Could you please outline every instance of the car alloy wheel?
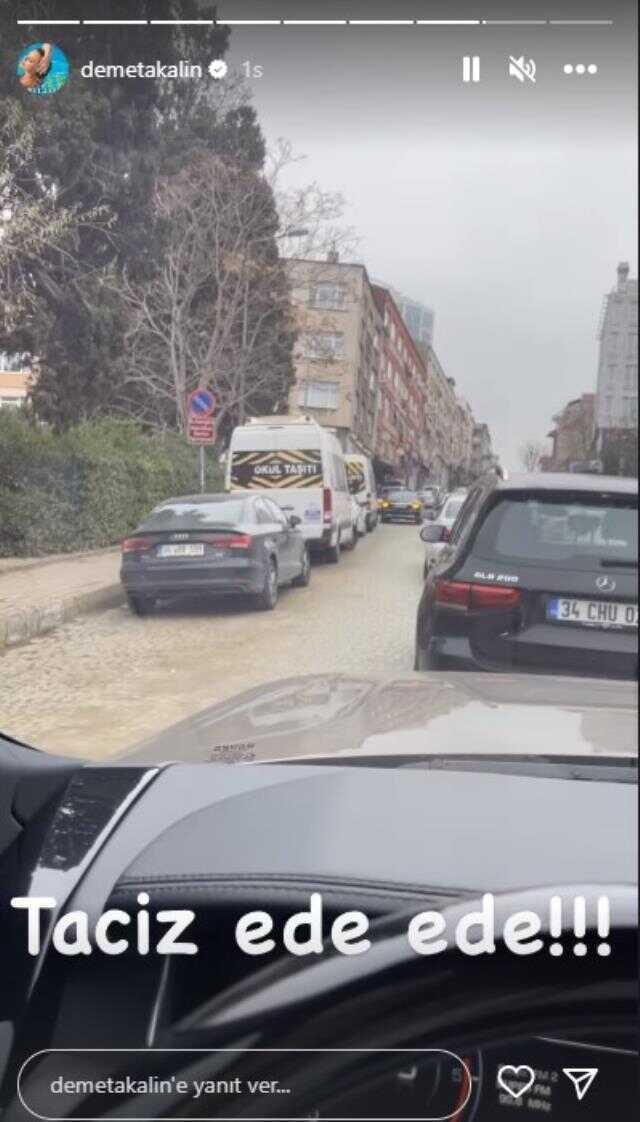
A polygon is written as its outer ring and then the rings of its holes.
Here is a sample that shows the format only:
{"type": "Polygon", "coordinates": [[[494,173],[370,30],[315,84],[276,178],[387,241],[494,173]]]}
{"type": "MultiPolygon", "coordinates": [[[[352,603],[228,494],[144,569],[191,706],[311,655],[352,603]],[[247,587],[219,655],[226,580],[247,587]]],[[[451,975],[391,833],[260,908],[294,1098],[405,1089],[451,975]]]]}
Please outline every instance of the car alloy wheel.
{"type": "Polygon", "coordinates": [[[257,595],[256,600],[256,605],[258,609],[267,611],[275,608],[278,600],[278,588],[277,569],[274,561],[270,559],[265,575],[265,580],[262,592],[257,595]]]}

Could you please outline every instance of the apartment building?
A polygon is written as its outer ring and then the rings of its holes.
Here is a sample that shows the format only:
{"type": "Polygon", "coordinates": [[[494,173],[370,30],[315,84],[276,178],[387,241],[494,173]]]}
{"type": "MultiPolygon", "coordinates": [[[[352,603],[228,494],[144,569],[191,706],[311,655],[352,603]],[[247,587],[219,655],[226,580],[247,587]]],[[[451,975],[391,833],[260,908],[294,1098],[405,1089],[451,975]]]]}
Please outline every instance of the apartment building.
{"type": "Polygon", "coordinates": [[[474,424],[472,439],[471,474],[473,478],[477,478],[498,467],[498,460],[493,450],[491,434],[488,426],[484,423],[474,424]]]}
{"type": "Polygon", "coordinates": [[[637,476],[638,380],[638,289],[637,278],[630,278],[628,262],[618,264],[616,285],[604,298],[599,335],[599,349],[595,416],[596,438],[596,454],[606,473],[637,476]]]}
{"type": "Polygon", "coordinates": [[[365,267],[359,264],[341,263],[334,254],[327,260],[288,259],[287,264],[298,335],[294,350],[295,384],[290,391],[290,412],[307,411],[323,425],[335,428],[345,451],[363,451],[373,456],[378,406],[378,386],[382,330],[382,323],[365,267]]]}
{"type": "Polygon", "coordinates": [[[427,420],[429,413],[426,365],[390,291],[379,285],[373,285],[373,292],[383,325],[383,344],[381,350],[378,421],[376,431],[376,455],[382,469],[390,475],[403,479],[408,486],[417,487],[429,477],[430,466],[429,461],[430,450],[427,432],[427,420]]]}
{"type": "Polygon", "coordinates": [[[470,478],[473,447],[473,436],[475,424],[473,414],[470,406],[466,399],[459,396],[456,399],[456,409],[453,433],[453,456],[452,471],[453,481],[459,485],[467,483],[470,478]]]}
{"type": "Polygon", "coordinates": [[[596,394],[588,392],[568,402],[560,412],[553,417],[554,427],[548,434],[552,442],[552,450],[550,455],[543,458],[542,469],[546,471],[567,471],[572,463],[591,460],[593,456],[595,429],[595,412],[596,394]]]}
{"type": "Polygon", "coordinates": [[[455,379],[447,376],[435,350],[431,347],[420,347],[427,366],[427,393],[429,401],[428,437],[431,454],[431,478],[443,487],[448,487],[461,470],[469,467],[470,455],[470,444],[473,432],[473,419],[468,405],[461,406],[456,390],[455,379]]]}
{"type": "Polygon", "coordinates": [[[287,264],[298,335],[294,351],[295,383],[290,392],[289,410],[309,412],[322,424],[335,429],[346,451],[363,451],[372,457],[379,478],[402,479],[409,487],[419,487],[428,480],[448,486],[454,474],[470,467],[473,418],[469,405],[458,397],[453,379],[447,377],[431,345],[416,342],[390,289],[371,283],[364,265],[340,262],[334,254],[326,260],[288,259],[287,264]]]}
{"type": "Polygon", "coordinates": [[[609,430],[637,429],[638,419],[637,405],[638,395],[638,281],[629,277],[629,263],[621,262],[617,268],[617,284],[604,298],[599,335],[599,348],[596,402],[596,427],[601,437],[609,430]]]}
{"type": "Polygon", "coordinates": [[[433,344],[433,339],[435,314],[432,308],[421,302],[404,295],[392,286],[382,281],[375,280],[374,284],[389,291],[414,341],[420,346],[429,346],[433,344]]]}

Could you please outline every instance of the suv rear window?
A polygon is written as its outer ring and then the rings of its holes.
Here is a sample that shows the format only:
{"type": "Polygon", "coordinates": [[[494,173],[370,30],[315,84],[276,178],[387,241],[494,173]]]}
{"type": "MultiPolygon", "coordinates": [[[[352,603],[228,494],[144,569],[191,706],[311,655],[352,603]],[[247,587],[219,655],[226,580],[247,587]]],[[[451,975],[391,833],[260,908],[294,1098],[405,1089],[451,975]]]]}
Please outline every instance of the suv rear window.
{"type": "Polygon", "coordinates": [[[480,527],[473,545],[473,554],[486,559],[564,565],[589,571],[600,568],[637,567],[637,544],[638,522],[637,505],[632,505],[627,497],[620,502],[598,496],[576,495],[561,499],[557,496],[515,496],[503,497],[489,512],[480,527]]]}

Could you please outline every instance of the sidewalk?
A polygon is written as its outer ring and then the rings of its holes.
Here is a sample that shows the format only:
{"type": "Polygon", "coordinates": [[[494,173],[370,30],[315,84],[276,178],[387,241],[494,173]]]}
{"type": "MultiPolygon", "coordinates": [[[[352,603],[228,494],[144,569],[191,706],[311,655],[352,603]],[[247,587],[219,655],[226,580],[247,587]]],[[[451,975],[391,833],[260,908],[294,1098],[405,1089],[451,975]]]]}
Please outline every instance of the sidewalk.
{"type": "Polygon", "coordinates": [[[123,596],[119,580],[120,551],[118,546],[106,549],[80,553],[56,555],[44,558],[0,558],[0,649],[20,643],[51,630],[75,615],[114,606],[122,601],[123,596]]]}

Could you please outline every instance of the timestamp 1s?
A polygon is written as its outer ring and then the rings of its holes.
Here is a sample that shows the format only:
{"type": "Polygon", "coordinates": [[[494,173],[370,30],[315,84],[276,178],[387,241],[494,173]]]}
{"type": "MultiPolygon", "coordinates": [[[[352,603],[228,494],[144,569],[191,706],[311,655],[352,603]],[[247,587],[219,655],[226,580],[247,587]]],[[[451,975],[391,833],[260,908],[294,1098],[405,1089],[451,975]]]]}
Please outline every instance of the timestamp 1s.
{"type": "Polygon", "coordinates": [[[263,77],[264,71],[263,65],[255,64],[252,60],[248,59],[242,63],[241,68],[246,79],[259,79],[263,77]]]}

